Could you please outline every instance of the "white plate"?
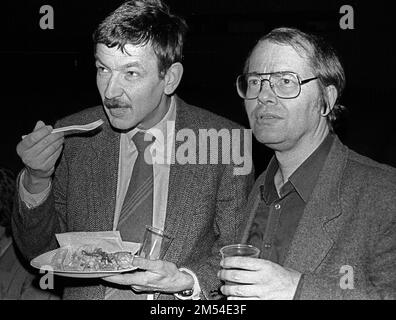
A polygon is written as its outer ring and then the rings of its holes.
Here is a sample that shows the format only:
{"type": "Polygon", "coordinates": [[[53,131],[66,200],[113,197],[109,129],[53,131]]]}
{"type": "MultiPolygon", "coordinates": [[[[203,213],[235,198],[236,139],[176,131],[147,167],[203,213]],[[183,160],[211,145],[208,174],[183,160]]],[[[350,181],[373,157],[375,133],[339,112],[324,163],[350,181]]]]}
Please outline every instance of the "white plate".
{"type": "MultiPolygon", "coordinates": [[[[33,259],[30,263],[32,267],[42,270],[48,270],[59,276],[77,278],[101,278],[113,275],[135,270],[136,267],[126,269],[109,271],[70,271],[60,270],[51,265],[52,257],[57,253],[60,248],[47,252],[33,259]]],[[[128,242],[123,242],[124,250],[135,254],[138,250],[140,246],[140,243],[128,242]]]]}

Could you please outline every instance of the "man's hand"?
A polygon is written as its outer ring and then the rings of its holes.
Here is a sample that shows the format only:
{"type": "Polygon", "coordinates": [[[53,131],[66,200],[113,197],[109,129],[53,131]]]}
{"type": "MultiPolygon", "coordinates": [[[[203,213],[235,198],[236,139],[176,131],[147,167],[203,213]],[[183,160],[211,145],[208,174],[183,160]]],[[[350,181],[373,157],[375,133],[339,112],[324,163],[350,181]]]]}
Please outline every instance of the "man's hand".
{"type": "Polygon", "coordinates": [[[133,261],[133,265],[144,271],[138,270],[134,272],[121,274],[103,278],[103,280],[122,285],[130,285],[136,291],[159,292],[176,293],[184,290],[193,288],[194,282],[192,276],[185,272],[179,271],[176,265],[173,263],[161,260],[149,260],[139,257],[135,257],[133,261]]]}
{"type": "Polygon", "coordinates": [[[221,292],[231,300],[246,299],[273,300],[289,300],[293,299],[296,290],[301,276],[299,272],[289,269],[283,267],[267,260],[245,257],[228,257],[221,261],[222,270],[218,274],[220,279],[227,282],[221,287],[221,292]],[[235,282],[231,284],[226,284],[228,282],[235,282]]]}
{"type": "Polygon", "coordinates": [[[53,172],[54,172],[55,164],[61,153],[64,140],[64,133],[51,133],[53,128],[50,126],[46,126],[42,121],[38,121],[32,133],[26,136],[17,146],[17,153],[25,165],[26,170],[23,182],[24,187],[31,193],[40,193],[48,186],[53,172]]]}

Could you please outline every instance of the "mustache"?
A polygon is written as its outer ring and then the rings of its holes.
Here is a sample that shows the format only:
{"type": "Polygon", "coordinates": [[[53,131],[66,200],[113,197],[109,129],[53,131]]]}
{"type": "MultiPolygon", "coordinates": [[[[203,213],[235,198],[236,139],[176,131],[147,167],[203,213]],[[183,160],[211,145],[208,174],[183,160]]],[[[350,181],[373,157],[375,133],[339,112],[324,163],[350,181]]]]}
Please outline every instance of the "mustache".
{"type": "Polygon", "coordinates": [[[131,108],[131,105],[128,104],[113,98],[114,99],[109,99],[105,98],[103,102],[106,108],[107,107],[108,109],[119,108],[131,108]]]}

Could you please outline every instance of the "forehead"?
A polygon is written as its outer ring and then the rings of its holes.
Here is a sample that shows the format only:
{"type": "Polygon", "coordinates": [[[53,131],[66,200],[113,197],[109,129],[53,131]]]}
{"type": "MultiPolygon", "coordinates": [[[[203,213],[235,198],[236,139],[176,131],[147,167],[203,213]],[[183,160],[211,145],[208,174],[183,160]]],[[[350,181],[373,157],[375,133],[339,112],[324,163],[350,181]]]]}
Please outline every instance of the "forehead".
{"type": "Polygon", "coordinates": [[[290,45],[282,45],[265,40],[258,43],[250,55],[248,67],[248,72],[258,72],[263,73],[281,71],[294,71],[302,76],[310,74],[310,69],[307,58],[300,52],[298,52],[290,45]]]}
{"type": "Polygon", "coordinates": [[[99,42],[96,46],[95,58],[110,67],[119,68],[128,65],[138,65],[146,69],[157,68],[157,57],[154,52],[151,45],[147,44],[142,46],[138,46],[130,44],[126,44],[123,50],[117,46],[110,48],[103,44],[99,42]]]}

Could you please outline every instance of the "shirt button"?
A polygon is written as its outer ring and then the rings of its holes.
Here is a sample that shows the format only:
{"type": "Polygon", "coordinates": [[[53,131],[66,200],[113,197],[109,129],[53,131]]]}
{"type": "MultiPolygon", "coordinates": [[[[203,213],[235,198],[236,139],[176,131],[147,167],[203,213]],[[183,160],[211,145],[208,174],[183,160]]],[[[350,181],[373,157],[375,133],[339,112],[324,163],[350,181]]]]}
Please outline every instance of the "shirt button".
{"type": "Polygon", "coordinates": [[[282,207],[281,206],[278,202],[277,204],[274,205],[276,206],[274,206],[276,210],[278,210],[282,207]]]}

